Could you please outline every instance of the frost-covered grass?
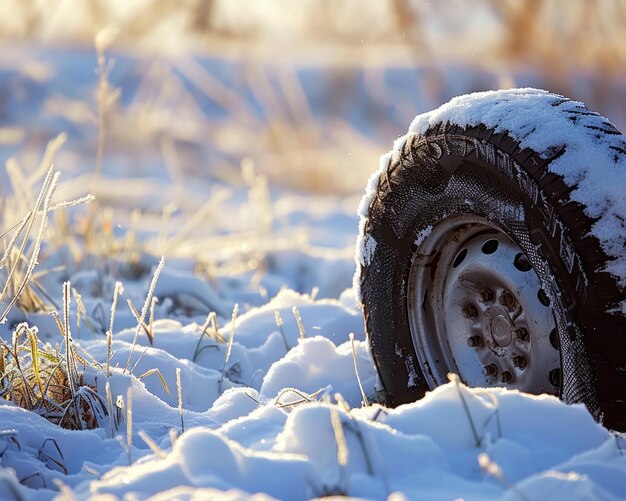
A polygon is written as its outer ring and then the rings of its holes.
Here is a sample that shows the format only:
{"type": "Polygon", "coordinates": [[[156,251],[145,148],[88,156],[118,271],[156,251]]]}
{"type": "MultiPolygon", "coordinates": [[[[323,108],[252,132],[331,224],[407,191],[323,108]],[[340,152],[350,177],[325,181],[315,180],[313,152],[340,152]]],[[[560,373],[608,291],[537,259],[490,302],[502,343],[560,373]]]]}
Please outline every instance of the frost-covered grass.
{"type": "MultiPolygon", "coordinates": [[[[1,216],[4,250],[16,234],[27,237],[3,263],[2,285],[7,284],[2,311],[15,299],[0,332],[3,343],[3,384],[14,387],[0,403],[0,498],[37,499],[101,496],[171,498],[302,499],[335,494],[377,499],[528,499],[625,498],[625,441],[595,423],[583,407],[567,407],[555,399],[498,390],[471,390],[453,381],[414,404],[388,410],[378,405],[381,390],[364,334],[360,308],[351,290],[358,219],[356,212],[364,182],[391,138],[430,104],[412,69],[385,68],[383,102],[372,98],[374,86],[358,72],[340,107],[330,102],[325,71],[316,66],[255,68],[254,93],[238,79],[249,70],[229,60],[152,61],[106,52],[98,75],[97,53],[17,47],[1,59],[0,91],[6,99],[0,126],[2,160],[7,160],[1,216]],[[55,405],[75,411],[74,426],[60,427],[55,405]],[[44,179],[53,160],[61,175],[56,190],[44,179]],[[97,412],[89,412],[80,396],[90,394],[97,412]],[[304,122],[296,121],[304,103],[311,109],[304,122]],[[14,395],[21,384],[28,403],[14,395]],[[78,408],[66,406],[78,394],[78,408]],[[63,201],[90,202],[59,207],[63,201]],[[62,402],[47,402],[57,392],[62,402]],[[281,91],[272,86],[283,76],[281,91]]],[[[464,85],[496,86],[498,77],[463,68],[464,85]]]]}

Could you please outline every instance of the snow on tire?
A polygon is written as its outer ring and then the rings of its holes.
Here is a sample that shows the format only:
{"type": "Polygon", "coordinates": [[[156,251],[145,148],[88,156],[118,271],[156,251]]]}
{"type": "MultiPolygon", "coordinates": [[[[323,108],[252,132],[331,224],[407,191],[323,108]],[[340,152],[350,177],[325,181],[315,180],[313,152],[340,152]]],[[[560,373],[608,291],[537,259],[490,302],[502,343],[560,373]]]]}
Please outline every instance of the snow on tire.
{"type": "Polygon", "coordinates": [[[359,210],[361,217],[356,259],[355,291],[362,302],[368,338],[389,406],[420,399],[426,391],[446,382],[448,373],[456,373],[470,386],[505,386],[533,393],[553,393],[568,403],[583,402],[596,418],[610,428],[626,430],[626,139],[606,118],[567,98],[533,88],[461,95],[433,112],[416,117],[407,135],[399,139],[370,180],[359,210]]]}

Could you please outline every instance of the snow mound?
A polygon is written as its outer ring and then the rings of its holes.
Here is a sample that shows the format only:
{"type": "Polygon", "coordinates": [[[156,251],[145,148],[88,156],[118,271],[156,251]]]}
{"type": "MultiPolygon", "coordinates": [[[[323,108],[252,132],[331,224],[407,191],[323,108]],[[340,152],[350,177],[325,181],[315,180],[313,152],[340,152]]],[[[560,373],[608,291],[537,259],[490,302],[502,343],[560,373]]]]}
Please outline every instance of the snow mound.
{"type": "MultiPolygon", "coordinates": [[[[76,491],[79,497],[109,494],[120,497],[131,492],[138,499],[165,493],[186,498],[191,495],[226,493],[236,499],[246,499],[254,493],[263,493],[277,499],[297,500],[326,495],[345,495],[370,499],[386,499],[390,494],[400,492],[408,499],[496,499],[533,498],[550,493],[550,499],[621,499],[626,492],[623,480],[626,471],[626,461],[620,441],[596,423],[582,406],[567,406],[553,397],[533,397],[513,391],[474,389],[452,382],[428,394],[422,401],[390,410],[377,406],[352,409],[324,402],[313,402],[288,408],[279,408],[269,402],[217,430],[200,427],[183,433],[169,450],[143,458],[134,465],[114,468],[99,479],[81,484],[76,491]]],[[[235,406],[250,406],[231,390],[220,397],[235,406]]]]}
{"type": "MultiPolygon", "coordinates": [[[[325,389],[331,393],[338,392],[345,398],[350,405],[356,406],[361,404],[362,399],[359,389],[355,384],[355,370],[351,342],[346,342],[337,347],[329,340],[320,336],[302,340],[302,341],[285,356],[271,367],[263,382],[260,392],[266,396],[274,396],[287,387],[294,385],[300,390],[309,393],[313,393],[321,389],[325,389]]],[[[372,394],[378,379],[375,368],[371,362],[371,356],[367,343],[361,341],[355,343],[356,362],[361,380],[365,388],[372,394]]]]}

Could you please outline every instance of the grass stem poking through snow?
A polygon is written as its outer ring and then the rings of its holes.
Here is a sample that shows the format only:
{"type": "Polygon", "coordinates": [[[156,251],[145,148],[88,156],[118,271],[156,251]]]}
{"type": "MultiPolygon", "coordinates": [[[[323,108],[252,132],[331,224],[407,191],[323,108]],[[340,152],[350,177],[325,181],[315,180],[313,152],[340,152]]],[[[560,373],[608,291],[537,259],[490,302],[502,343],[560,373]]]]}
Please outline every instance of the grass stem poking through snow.
{"type": "Polygon", "coordinates": [[[111,434],[111,438],[114,438],[117,427],[115,421],[114,415],[113,402],[110,384],[109,380],[105,384],[105,388],[109,418],[109,422],[111,434]]]}
{"type": "Polygon", "coordinates": [[[224,343],[226,342],[225,338],[221,335],[219,331],[219,327],[217,319],[217,314],[214,312],[212,312],[212,315],[209,315],[208,319],[210,322],[215,337],[218,342],[224,343]]]}
{"type": "Polygon", "coordinates": [[[142,308],[141,314],[137,324],[133,341],[128,359],[124,369],[125,372],[128,371],[137,341],[139,335],[142,329],[146,329],[145,320],[149,308],[152,303],[152,300],[157,281],[165,263],[164,257],[161,257],[159,263],[154,272],[144,304],[142,308]]]}
{"type": "Polygon", "coordinates": [[[140,430],[138,433],[139,437],[145,442],[156,456],[161,459],[165,458],[166,454],[164,452],[148,434],[144,430],[140,430]]]}
{"type": "Polygon", "coordinates": [[[130,466],[132,462],[132,387],[129,387],[127,391],[126,414],[126,442],[128,458],[128,465],[130,466]]]}
{"type": "Polygon", "coordinates": [[[118,31],[114,26],[107,26],[99,31],[96,35],[95,40],[95,46],[97,55],[98,75],[98,90],[97,97],[98,119],[98,137],[94,183],[98,182],[102,169],[106,132],[106,113],[109,107],[116,101],[119,96],[119,91],[112,90],[108,79],[111,68],[106,57],[106,51],[117,35],[118,31]]]}
{"type": "Polygon", "coordinates": [[[172,394],[171,393],[165,379],[162,374],[158,368],[152,368],[137,377],[140,380],[151,375],[156,373],[163,387],[167,394],[168,395],[172,394]]]}
{"type": "Polygon", "coordinates": [[[181,368],[176,368],[176,381],[177,387],[178,403],[178,407],[180,416],[181,424],[181,434],[185,432],[184,425],[183,404],[182,393],[181,372],[181,368]]]}
{"type": "Polygon", "coordinates": [[[326,394],[324,399],[329,407],[331,423],[337,448],[337,461],[339,469],[340,479],[343,491],[346,495],[348,491],[347,484],[347,475],[346,468],[348,460],[348,449],[341,419],[337,406],[332,404],[328,395],[326,394]]]}
{"type": "Polygon", "coordinates": [[[88,328],[91,333],[95,333],[95,329],[89,318],[84,304],[82,299],[82,295],[73,287],[71,291],[77,306],[76,311],[77,337],[80,339],[80,333],[81,319],[84,318],[88,328]]]}
{"type": "Polygon", "coordinates": [[[327,390],[327,387],[321,388],[310,394],[302,391],[295,388],[283,388],[274,399],[274,405],[279,408],[283,408],[295,406],[304,403],[313,401],[318,396],[323,392],[327,390]],[[287,402],[282,402],[283,397],[289,394],[294,394],[300,399],[287,402]]]}
{"type": "Polygon", "coordinates": [[[302,321],[300,313],[296,306],[293,306],[292,310],[297,323],[298,328],[299,332],[300,340],[303,340],[305,337],[305,330],[302,321]]]}
{"type": "Polygon", "coordinates": [[[106,366],[106,370],[105,374],[108,379],[111,375],[110,367],[110,363],[112,355],[112,334],[110,330],[106,332],[107,340],[107,351],[106,366]]]}
{"type": "Polygon", "coordinates": [[[523,493],[519,488],[507,481],[503,474],[501,469],[498,464],[492,461],[486,453],[481,453],[478,457],[478,462],[481,469],[498,480],[506,488],[514,492],[524,501],[530,501],[530,498],[523,493]]]}
{"type": "Polygon", "coordinates": [[[116,312],[118,300],[119,296],[123,294],[124,291],[122,282],[117,281],[115,284],[113,298],[110,311],[110,321],[109,330],[112,334],[114,331],[114,323],[116,312]]]}
{"type": "Polygon", "coordinates": [[[231,321],[231,329],[226,351],[223,365],[221,373],[222,373],[218,389],[218,394],[221,394],[222,390],[222,387],[226,372],[226,366],[229,360],[231,354],[233,342],[235,334],[235,323],[237,318],[239,306],[238,304],[235,304],[233,309],[231,321]]]}
{"type": "Polygon", "coordinates": [[[77,418],[79,421],[81,415],[76,396],[79,383],[78,379],[79,379],[77,368],[73,354],[72,341],[70,329],[70,293],[71,285],[69,281],[68,281],[63,284],[63,331],[65,336],[66,354],[67,374],[69,387],[72,398],[72,403],[75,409],[77,418]]]}
{"type": "MultiPolygon", "coordinates": [[[[336,393],[335,397],[338,407],[344,410],[349,420],[345,425],[346,429],[353,432],[360,444],[362,449],[367,469],[368,475],[373,476],[374,474],[374,469],[369,450],[365,442],[365,439],[359,424],[358,420],[354,418],[351,414],[350,406],[340,393],[336,393]]],[[[383,474],[383,477],[387,491],[389,491],[388,484],[386,477],[383,474]]]]}
{"type": "Polygon", "coordinates": [[[354,333],[350,333],[349,338],[351,342],[352,353],[355,373],[360,391],[362,396],[362,405],[369,408],[369,402],[365,393],[360,376],[358,370],[356,354],[354,333]]]}
{"type": "Polygon", "coordinates": [[[51,166],[44,180],[44,181],[36,202],[34,210],[31,211],[24,224],[20,226],[19,232],[12,238],[2,258],[3,265],[12,253],[15,244],[21,232],[24,231],[23,239],[18,250],[18,254],[11,267],[6,278],[5,286],[0,294],[0,303],[2,303],[11,284],[19,263],[24,253],[31,232],[40,209],[42,211],[41,220],[35,241],[32,247],[31,255],[26,269],[23,273],[19,284],[13,293],[13,298],[0,316],[0,323],[4,322],[9,312],[18,300],[22,292],[25,288],[29,280],[38,261],[39,254],[43,240],[43,236],[47,225],[50,202],[52,196],[58,182],[59,174],[54,172],[51,166]]]}
{"type": "Polygon", "coordinates": [[[491,402],[494,407],[494,412],[488,417],[483,426],[483,431],[494,416],[496,419],[496,423],[498,436],[498,440],[502,438],[502,433],[501,422],[499,412],[499,401],[496,396],[489,392],[484,394],[491,402]]]}
{"type": "Polygon", "coordinates": [[[276,325],[278,328],[284,343],[286,352],[290,351],[290,347],[287,341],[286,336],[284,330],[284,323],[279,309],[274,309],[274,316],[276,325]]]}
{"type": "Polygon", "coordinates": [[[158,297],[153,297],[151,301],[150,308],[149,312],[150,312],[149,318],[148,329],[148,335],[151,346],[154,344],[154,315],[156,303],[158,302],[158,297]]]}
{"type": "Polygon", "coordinates": [[[460,382],[460,378],[455,374],[451,373],[447,375],[449,380],[455,383],[461,401],[469,422],[473,436],[475,441],[476,447],[480,447],[482,441],[478,435],[476,427],[470,412],[469,407],[466,400],[462,390],[460,382]]]}
{"type": "Polygon", "coordinates": [[[225,343],[226,341],[219,331],[216,312],[212,311],[209,314],[200,329],[201,333],[195,348],[192,360],[194,363],[201,352],[208,348],[219,349],[217,345],[211,344],[201,347],[201,343],[204,336],[214,340],[218,343],[225,343]]]}
{"type": "Polygon", "coordinates": [[[110,362],[112,354],[112,337],[113,333],[114,323],[118,300],[119,296],[124,292],[123,286],[121,282],[117,281],[114,288],[113,298],[110,311],[110,318],[109,329],[106,334],[107,336],[107,350],[106,373],[107,378],[111,376],[110,367],[110,362]]]}

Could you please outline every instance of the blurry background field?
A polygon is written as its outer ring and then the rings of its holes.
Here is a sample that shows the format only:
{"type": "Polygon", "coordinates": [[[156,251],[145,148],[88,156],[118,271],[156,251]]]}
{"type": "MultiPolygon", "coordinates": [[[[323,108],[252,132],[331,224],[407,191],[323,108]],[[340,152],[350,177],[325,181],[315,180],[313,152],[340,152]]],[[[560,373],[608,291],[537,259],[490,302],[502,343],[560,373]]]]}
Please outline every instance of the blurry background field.
{"type": "Polygon", "coordinates": [[[276,264],[267,255],[283,248],[333,249],[349,260],[356,206],[368,176],[396,137],[403,134],[413,117],[461,93],[515,86],[538,86],[581,100],[608,117],[623,131],[626,127],[626,4],[620,0],[371,0],[306,0],[291,2],[275,0],[87,1],[0,0],[0,162],[9,166],[0,173],[4,229],[15,223],[32,200],[35,187],[52,159],[64,175],[56,197],[67,201],[93,191],[99,201],[91,209],[57,213],[47,237],[48,249],[68,246],[72,262],[88,268],[116,255],[137,260],[142,252],[192,260],[197,271],[207,277],[246,274],[252,282],[276,264]]]}
{"type": "MultiPolygon", "coordinates": [[[[7,497],[7,467],[16,468],[15,481],[33,489],[52,489],[54,477],[91,493],[103,473],[151,451],[141,444],[139,429],[166,451],[173,444],[170,428],[222,425],[260,405],[283,407],[281,387],[295,385],[306,392],[302,402],[335,388],[358,405],[362,395],[355,380],[351,352],[357,352],[368,398],[379,395],[375,370],[366,342],[360,306],[351,291],[358,220],[356,213],[368,176],[417,114],[430,110],[461,93],[517,86],[542,87],[581,100],[626,131],[626,2],[620,0],[191,0],[0,0],[0,392],[2,421],[15,430],[0,429],[0,497],[7,497]],[[91,442],[63,437],[44,421],[36,430],[6,398],[65,427],[101,427],[91,442]],[[68,468],[50,455],[52,435],[73,464],[68,468]],[[97,420],[105,395],[111,420],[97,420]],[[126,431],[126,448],[102,431],[120,436],[126,431]],[[43,379],[64,390],[48,392],[43,379]],[[228,395],[221,392],[236,385],[241,391],[228,395]]],[[[579,454],[593,445],[590,415],[587,427],[565,426],[548,401],[546,410],[504,424],[523,439],[502,447],[506,474],[527,475],[579,454]]],[[[446,497],[465,497],[467,472],[478,475],[476,460],[453,445],[442,476],[426,471],[437,483],[450,484],[449,464],[457,465],[463,488],[446,497]]],[[[317,461],[336,446],[317,439],[328,424],[316,418],[300,432],[317,443],[309,456],[317,461]]],[[[395,475],[404,476],[402,465],[427,464],[412,452],[422,448],[423,437],[403,456],[383,461],[395,475]]],[[[426,418],[446,444],[460,427],[447,410],[443,420],[426,418]]],[[[202,479],[226,478],[207,474],[205,445],[196,446],[187,464],[200,465],[202,479]]],[[[286,475],[282,454],[269,483],[277,487],[299,480],[286,475]]],[[[616,491],[622,493],[622,469],[597,470],[598,485],[614,474],[616,491]]],[[[326,482],[337,469],[324,467],[315,496],[333,493],[326,482]]],[[[252,417],[243,441],[264,442],[252,417]]],[[[174,487],[180,481],[177,474],[165,476],[149,489],[174,487]]],[[[268,469],[250,469],[249,477],[265,482],[268,469]]],[[[500,427],[499,404],[484,423],[500,427]]],[[[407,476],[395,488],[422,489],[407,476]]],[[[120,492],[128,490],[127,478],[140,478],[133,471],[121,479],[120,492]]],[[[567,478],[573,492],[592,492],[567,478]]],[[[443,395],[462,393],[453,383],[443,395]]],[[[266,421],[282,431],[281,418],[266,421]]],[[[419,423],[410,409],[405,422],[419,423]]],[[[356,484],[369,488],[360,472],[356,484]]]]}

